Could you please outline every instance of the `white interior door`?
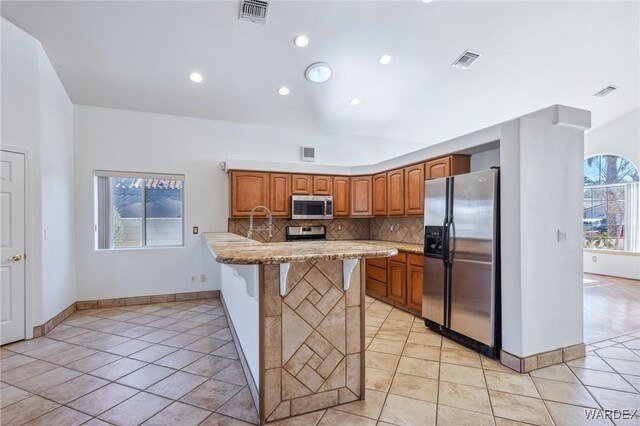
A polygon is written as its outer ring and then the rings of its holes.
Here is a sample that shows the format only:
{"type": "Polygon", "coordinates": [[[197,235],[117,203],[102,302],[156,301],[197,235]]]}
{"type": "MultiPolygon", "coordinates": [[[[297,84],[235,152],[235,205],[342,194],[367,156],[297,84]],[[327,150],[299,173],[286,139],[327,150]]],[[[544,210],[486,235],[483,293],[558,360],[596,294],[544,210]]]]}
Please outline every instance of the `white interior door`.
{"type": "Polygon", "coordinates": [[[0,343],[4,344],[25,338],[25,208],[25,154],[16,153],[2,150],[0,154],[0,261],[0,343]]]}

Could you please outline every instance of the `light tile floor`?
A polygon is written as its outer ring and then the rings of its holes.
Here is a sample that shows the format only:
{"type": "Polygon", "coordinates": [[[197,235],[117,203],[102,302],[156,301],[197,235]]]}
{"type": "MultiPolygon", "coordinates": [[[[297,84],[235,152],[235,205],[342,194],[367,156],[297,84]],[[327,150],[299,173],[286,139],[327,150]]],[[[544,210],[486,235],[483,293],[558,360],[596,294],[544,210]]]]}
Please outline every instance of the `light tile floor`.
{"type": "MultiPolygon", "coordinates": [[[[1,349],[0,424],[5,425],[34,424],[49,425],[110,424],[183,425],[231,425],[256,424],[257,416],[219,299],[85,311],[75,314],[45,337],[6,346],[1,349]]],[[[585,420],[585,409],[640,409],[640,330],[590,345],[586,357],[526,374],[519,374],[426,329],[421,319],[366,297],[366,399],[274,423],[278,425],[499,425],[535,424],[580,425],[613,424],[607,420],[585,420]]],[[[625,421],[616,420],[616,424],[639,424],[640,418],[625,421]]]]}

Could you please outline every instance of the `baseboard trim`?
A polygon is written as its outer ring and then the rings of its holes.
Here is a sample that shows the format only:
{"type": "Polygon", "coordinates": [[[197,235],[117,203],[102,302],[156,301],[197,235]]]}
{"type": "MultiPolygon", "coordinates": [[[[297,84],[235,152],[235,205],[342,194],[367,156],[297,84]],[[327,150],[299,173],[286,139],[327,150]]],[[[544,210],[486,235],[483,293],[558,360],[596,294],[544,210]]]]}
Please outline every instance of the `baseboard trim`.
{"type": "Polygon", "coordinates": [[[45,324],[33,327],[33,338],[40,337],[45,335],[50,332],[58,325],[71,315],[76,312],[77,308],[76,306],[76,302],[73,303],[45,323],[45,324]]]}
{"type": "Polygon", "coordinates": [[[186,301],[202,299],[217,298],[220,296],[220,290],[211,290],[211,291],[165,294],[158,295],[140,296],[119,298],[76,301],[76,307],[78,311],[90,309],[117,307],[172,302],[186,301]]]}
{"type": "Polygon", "coordinates": [[[220,298],[220,290],[212,290],[208,291],[156,295],[106,299],[78,301],[74,302],[66,308],[44,324],[33,327],[33,338],[44,336],[52,331],[58,325],[71,315],[77,311],[92,309],[117,307],[161,303],[185,301],[216,298],[220,298]]]}
{"type": "Polygon", "coordinates": [[[585,356],[585,343],[559,348],[555,350],[540,353],[525,357],[519,357],[504,351],[500,352],[500,362],[507,367],[512,369],[518,372],[523,373],[577,359],[585,356]]]}

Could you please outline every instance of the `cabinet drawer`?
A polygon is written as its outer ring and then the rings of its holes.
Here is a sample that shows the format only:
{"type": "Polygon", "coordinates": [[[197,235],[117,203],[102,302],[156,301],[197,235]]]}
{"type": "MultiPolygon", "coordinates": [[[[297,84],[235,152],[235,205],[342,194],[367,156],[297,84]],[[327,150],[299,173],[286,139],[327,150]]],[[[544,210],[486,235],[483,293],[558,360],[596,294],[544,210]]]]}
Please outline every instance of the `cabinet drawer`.
{"type": "Polygon", "coordinates": [[[384,282],[380,282],[376,280],[371,278],[367,278],[366,283],[366,287],[367,291],[377,294],[384,297],[387,297],[387,284],[384,282]]]}
{"type": "Polygon", "coordinates": [[[386,269],[387,267],[387,258],[383,257],[384,258],[368,258],[366,262],[368,267],[370,265],[386,269]]]}
{"type": "Polygon", "coordinates": [[[423,266],[423,256],[415,254],[408,254],[408,262],[409,264],[421,267],[423,266]]]}
{"type": "Polygon", "coordinates": [[[386,282],[387,276],[387,270],[385,269],[370,265],[368,265],[367,268],[367,278],[372,278],[379,281],[384,282],[386,282]]]}
{"type": "Polygon", "coordinates": [[[400,262],[402,263],[406,263],[407,254],[404,252],[399,252],[398,254],[394,256],[389,258],[390,261],[400,262]]]}

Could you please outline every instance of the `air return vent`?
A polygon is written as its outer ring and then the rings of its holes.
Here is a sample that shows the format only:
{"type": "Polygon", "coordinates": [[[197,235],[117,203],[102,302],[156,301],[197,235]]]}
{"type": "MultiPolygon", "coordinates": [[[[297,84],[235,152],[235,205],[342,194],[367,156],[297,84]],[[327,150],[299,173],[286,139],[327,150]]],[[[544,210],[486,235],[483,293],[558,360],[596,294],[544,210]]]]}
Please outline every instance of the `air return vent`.
{"type": "Polygon", "coordinates": [[[614,91],[618,89],[618,87],[616,86],[610,85],[594,94],[594,96],[599,97],[603,97],[608,95],[614,91]]]}
{"type": "Polygon", "coordinates": [[[241,0],[240,4],[240,8],[239,19],[264,24],[266,23],[268,11],[269,1],[271,0],[241,0]]]}
{"type": "Polygon", "coordinates": [[[481,55],[480,53],[474,52],[467,50],[451,65],[459,68],[465,69],[469,68],[481,55]]]}
{"type": "Polygon", "coordinates": [[[313,162],[315,162],[315,148],[311,147],[301,147],[301,157],[302,161],[313,162]]]}

